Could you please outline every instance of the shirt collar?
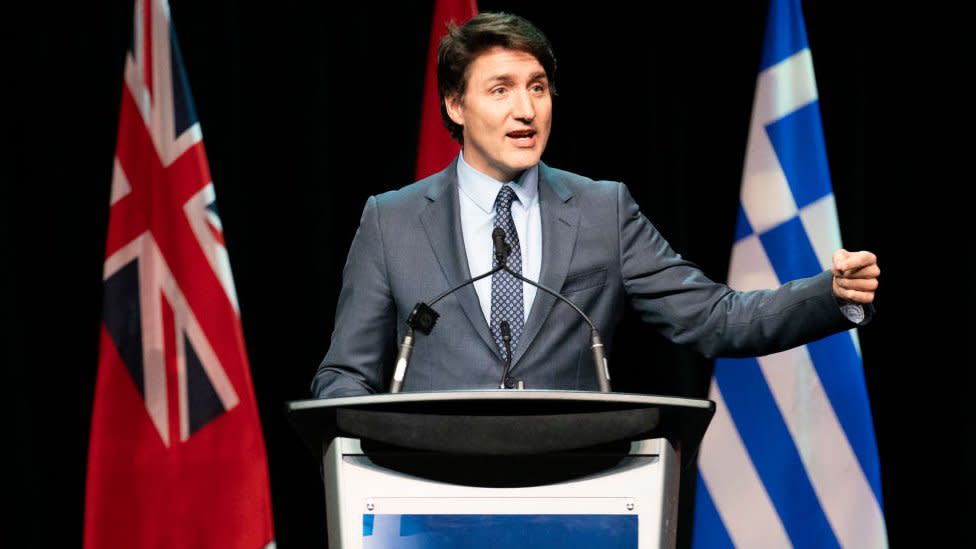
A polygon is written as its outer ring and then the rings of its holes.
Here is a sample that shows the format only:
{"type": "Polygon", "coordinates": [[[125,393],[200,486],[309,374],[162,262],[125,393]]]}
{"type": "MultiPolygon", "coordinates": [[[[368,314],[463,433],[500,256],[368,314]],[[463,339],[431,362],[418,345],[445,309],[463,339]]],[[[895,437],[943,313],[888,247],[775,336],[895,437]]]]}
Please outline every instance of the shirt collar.
{"type": "MultiPolygon", "coordinates": [[[[485,213],[492,213],[496,197],[503,184],[493,178],[482,173],[465,162],[462,151],[459,155],[457,166],[458,185],[461,191],[485,213]]],[[[521,205],[525,208],[531,207],[538,196],[538,165],[535,165],[524,171],[518,180],[507,183],[515,192],[521,205]]]]}

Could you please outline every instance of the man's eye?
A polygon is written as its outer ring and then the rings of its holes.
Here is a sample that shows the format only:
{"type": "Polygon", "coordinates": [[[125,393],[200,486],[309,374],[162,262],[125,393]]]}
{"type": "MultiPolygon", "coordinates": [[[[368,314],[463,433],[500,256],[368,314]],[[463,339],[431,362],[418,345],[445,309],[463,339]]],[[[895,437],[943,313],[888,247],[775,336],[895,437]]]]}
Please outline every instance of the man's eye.
{"type": "Polygon", "coordinates": [[[502,87],[499,87],[492,89],[490,93],[494,95],[504,95],[506,92],[506,88],[502,87]]]}

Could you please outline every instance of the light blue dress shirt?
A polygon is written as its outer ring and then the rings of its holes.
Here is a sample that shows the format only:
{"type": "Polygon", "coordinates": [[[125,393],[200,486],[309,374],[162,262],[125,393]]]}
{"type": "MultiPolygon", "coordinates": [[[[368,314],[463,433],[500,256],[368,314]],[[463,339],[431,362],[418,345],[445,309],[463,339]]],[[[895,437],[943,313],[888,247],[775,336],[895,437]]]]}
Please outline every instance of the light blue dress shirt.
{"type": "MultiPolygon", "coordinates": [[[[507,184],[513,188],[519,200],[512,203],[511,212],[518,236],[522,256],[523,276],[537,282],[541,271],[542,253],[542,234],[538,192],[538,166],[534,166],[524,172],[518,181],[502,183],[480,172],[465,162],[462,152],[457,163],[461,227],[470,274],[474,277],[491,270],[494,255],[491,235],[495,221],[494,201],[501,187],[507,184]]],[[[491,303],[491,276],[473,283],[486,321],[490,323],[491,303]]],[[[531,309],[537,290],[534,286],[523,282],[523,311],[526,320],[531,309]]]]}

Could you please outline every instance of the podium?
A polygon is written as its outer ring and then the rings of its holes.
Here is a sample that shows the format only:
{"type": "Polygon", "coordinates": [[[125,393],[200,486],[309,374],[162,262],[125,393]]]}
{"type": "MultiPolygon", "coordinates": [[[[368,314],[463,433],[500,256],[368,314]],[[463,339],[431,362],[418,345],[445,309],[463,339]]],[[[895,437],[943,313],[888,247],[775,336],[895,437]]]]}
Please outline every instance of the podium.
{"type": "Polygon", "coordinates": [[[544,549],[550,547],[650,548],[675,546],[680,475],[694,460],[700,441],[714,413],[714,402],[706,400],[623,393],[523,390],[466,390],[438,392],[416,392],[287,402],[287,417],[315,456],[321,456],[330,549],[489,547],[544,549]]]}

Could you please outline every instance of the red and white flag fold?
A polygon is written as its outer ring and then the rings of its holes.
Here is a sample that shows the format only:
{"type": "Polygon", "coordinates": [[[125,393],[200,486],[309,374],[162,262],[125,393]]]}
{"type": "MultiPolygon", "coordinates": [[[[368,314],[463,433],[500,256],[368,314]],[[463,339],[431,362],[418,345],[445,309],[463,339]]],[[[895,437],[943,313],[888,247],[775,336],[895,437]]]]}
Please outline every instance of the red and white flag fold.
{"type": "Polygon", "coordinates": [[[475,0],[435,0],[429,43],[421,112],[420,132],[416,168],[416,178],[420,179],[438,172],[454,159],[460,151],[460,145],[452,139],[442,120],[437,80],[437,56],[440,41],[447,32],[447,22],[452,21],[460,26],[476,15],[478,11],[475,0]]]}

